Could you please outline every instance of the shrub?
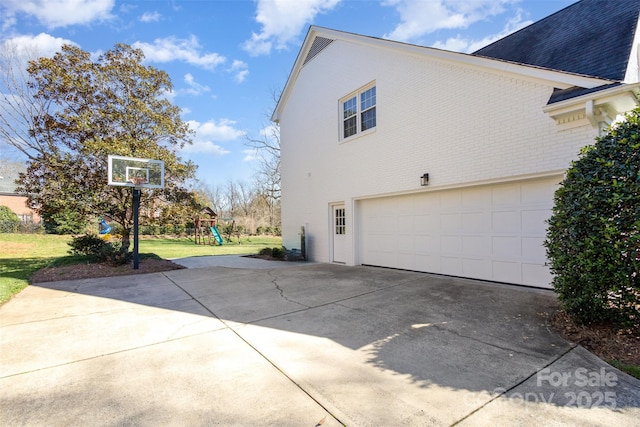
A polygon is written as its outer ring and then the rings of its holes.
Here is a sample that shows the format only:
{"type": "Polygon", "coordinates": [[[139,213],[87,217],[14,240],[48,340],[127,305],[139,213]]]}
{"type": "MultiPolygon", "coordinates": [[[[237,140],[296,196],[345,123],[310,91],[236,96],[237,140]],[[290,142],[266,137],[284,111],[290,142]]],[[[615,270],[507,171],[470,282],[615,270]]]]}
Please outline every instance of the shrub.
{"type": "Polygon", "coordinates": [[[183,224],[175,224],[174,226],[174,230],[173,230],[175,235],[181,235],[185,234],[186,230],[186,226],[183,224]]]}
{"type": "Polygon", "coordinates": [[[20,220],[16,214],[12,210],[6,206],[0,206],[0,232],[5,233],[13,233],[17,231],[20,224],[20,220]]]}
{"type": "Polygon", "coordinates": [[[164,224],[159,227],[159,234],[162,235],[169,235],[174,234],[174,228],[173,224],[164,224]]]}
{"type": "Polygon", "coordinates": [[[607,134],[596,139],[595,145],[586,147],[581,151],[579,159],[573,162],[554,198],[555,204],[550,220],[545,244],[552,271],[555,275],[553,285],[565,311],[581,323],[613,322],[621,326],[640,325],[640,108],[627,115],[627,120],[611,128],[607,134]]]}
{"type": "Polygon", "coordinates": [[[274,247],[273,249],[272,247],[272,252],[271,256],[276,259],[284,259],[285,253],[283,249],[278,247],[274,247]]]}
{"type": "Polygon", "coordinates": [[[158,235],[160,232],[160,226],[153,224],[149,225],[143,225],[139,226],[139,235],[158,235]]]}
{"type": "Polygon", "coordinates": [[[81,256],[85,256],[100,262],[107,262],[113,265],[120,265],[125,264],[131,260],[132,253],[122,251],[121,242],[110,243],[95,235],[91,234],[87,234],[82,236],[74,237],[69,244],[70,248],[69,253],[73,255],[81,256]]]}
{"type": "Polygon", "coordinates": [[[76,237],[75,236],[69,244],[71,248],[69,251],[70,254],[80,256],[94,256],[99,253],[105,245],[109,244],[101,238],[95,235],[89,234],[80,236],[76,237]]]}
{"type": "Polygon", "coordinates": [[[43,211],[42,215],[44,227],[47,233],[63,235],[68,234],[75,234],[83,232],[87,229],[88,222],[83,215],[69,208],[52,204],[49,210],[43,211]],[[55,210],[53,206],[57,206],[55,210]]]}
{"type": "Polygon", "coordinates": [[[265,248],[264,248],[259,251],[259,255],[263,256],[267,256],[271,257],[272,255],[272,248],[267,248],[269,247],[265,248]]]}

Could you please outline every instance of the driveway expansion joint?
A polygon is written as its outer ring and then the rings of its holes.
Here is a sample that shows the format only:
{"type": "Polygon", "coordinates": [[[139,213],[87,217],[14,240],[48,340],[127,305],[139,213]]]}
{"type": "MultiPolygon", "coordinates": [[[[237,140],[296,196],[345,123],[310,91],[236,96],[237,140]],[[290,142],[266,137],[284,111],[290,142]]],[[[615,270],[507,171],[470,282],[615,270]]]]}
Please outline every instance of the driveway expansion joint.
{"type": "Polygon", "coordinates": [[[458,425],[470,417],[474,414],[481,411],[491,403],[496,400],[503,396],[507,396],[510,392],[526,382],[564,357],[574,350],[578,346],[575,344],[571,344],[569,348],[565,351],[554,358],[544,366],[536,370],[528,376],[517,383],[508,388],[502,389],[502,392],[497,394],[486,402],[475,409],[451,425],[451,427],[458,425]]]}

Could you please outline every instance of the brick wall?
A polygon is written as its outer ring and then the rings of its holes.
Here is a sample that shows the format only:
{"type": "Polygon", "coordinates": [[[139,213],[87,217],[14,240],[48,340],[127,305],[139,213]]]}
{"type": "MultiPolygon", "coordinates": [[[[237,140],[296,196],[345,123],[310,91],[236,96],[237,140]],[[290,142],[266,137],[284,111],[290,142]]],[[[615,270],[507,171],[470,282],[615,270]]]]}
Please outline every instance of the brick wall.
{"type": "Polygon", "coordinates": [[[382,195],[420,191],[419,178],[425,171],[430,174],[430,190],[474,183],[507,180],[512,177],[531,176],[565,170],[583,146],[591,143],[598,132],[586,123],[563,131],[542,109],[554,89],[547,83],[514,75],[393,50],[353,44],[337,40],[302,68],[281,117],[283,245],[292,248],[298,247],[300,226],[308,223],[309,253],[314,260],[329,261],[329,203],[345,202],[347,213],[347,234],[353,239],[352,223],[354,199],[382,195]],[[377,126],[375,132],[345,141],[339,139],[340,98],[373,81],[377,84],[377,126]]]}
{"type": "Polygon", "coordinates": [[[39,223],[40,219],[39,215],[26,206],[26,197],[13,195],[0,195],[0,206],[6,206],[14,212],[20,219],[31,216],[32,220],[31,222],[35,224],[39,223]]]}

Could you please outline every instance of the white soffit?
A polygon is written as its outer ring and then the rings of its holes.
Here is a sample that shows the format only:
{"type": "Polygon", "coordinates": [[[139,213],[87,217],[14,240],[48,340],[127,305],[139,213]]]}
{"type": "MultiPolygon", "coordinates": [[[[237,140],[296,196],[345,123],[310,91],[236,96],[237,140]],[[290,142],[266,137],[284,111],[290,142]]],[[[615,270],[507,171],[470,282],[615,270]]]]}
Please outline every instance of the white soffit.
{"type": "Polygon", "coordinates": [[[594,126],[599,122],[608,122],[614,119],[616,115],[627,113],[637,107],[640,102],[640,83],[624,84],[600,91],[594,92],[548,105],[542,110],[559,124],[566,125],[572,122],[576,123],[584,119],[589,119],[594,126]]]}

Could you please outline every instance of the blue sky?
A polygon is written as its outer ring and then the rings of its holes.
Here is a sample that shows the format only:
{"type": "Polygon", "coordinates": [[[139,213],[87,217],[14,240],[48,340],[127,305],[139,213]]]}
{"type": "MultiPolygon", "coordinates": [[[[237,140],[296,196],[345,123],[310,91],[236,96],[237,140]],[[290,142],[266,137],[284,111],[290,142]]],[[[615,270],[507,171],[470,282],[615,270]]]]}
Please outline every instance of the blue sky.
{"type": "MultiPolygon", "coordinates": [[[[503,36],[572,4],[575,0],[207,0],[136,1],[102,0],[3,0],[0,4],[0,42],[37,48],[41,55],[51,56],[64,43],[71,43],[96,55],[122,42],[143,49],[148,64],[169,72],[175,90],[168,97],[183,110],[182,117],[196,133],[193,145],[181,153],[182,157],[192,160],[199,165],[198,178],[208,184],[222,185],[229,181],[250,181],[256,167],[255,155],[245,145],[245,134],[256,139],[269,123],[268,118],[275,104],[273,96],[283,88],[309,26],[313,25],[461,52],[471,52],[503,36]]],[[[1,158],[16,158],[17,154],[0,142],[1,158]]]]}

